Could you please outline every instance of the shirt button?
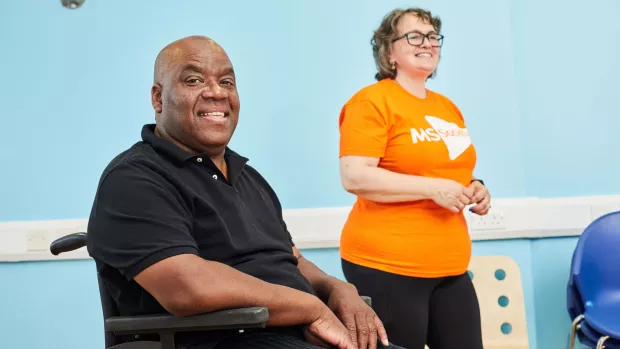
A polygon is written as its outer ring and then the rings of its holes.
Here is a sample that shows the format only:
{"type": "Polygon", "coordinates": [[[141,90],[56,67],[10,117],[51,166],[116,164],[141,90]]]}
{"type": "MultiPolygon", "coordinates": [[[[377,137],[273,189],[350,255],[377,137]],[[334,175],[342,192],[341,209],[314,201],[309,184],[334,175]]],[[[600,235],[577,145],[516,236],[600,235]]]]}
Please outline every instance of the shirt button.
{"type": "Polygon", "coordinates": [[[199,163],[201,163],[203,161],[201,157],[199,157],[195,160],[199,163]]]}
{"type": "Polygon", "coordinates": [[[217,181],[218,177],[215,173],[212,177],[214,178],[212,179],[216,179],[217,181]]]}

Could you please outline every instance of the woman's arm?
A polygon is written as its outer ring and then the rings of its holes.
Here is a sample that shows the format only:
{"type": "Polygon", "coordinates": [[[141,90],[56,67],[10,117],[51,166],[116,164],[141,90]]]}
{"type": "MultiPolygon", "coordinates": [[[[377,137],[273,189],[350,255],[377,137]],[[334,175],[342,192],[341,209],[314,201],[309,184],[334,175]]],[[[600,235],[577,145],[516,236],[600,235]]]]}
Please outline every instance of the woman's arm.
{"type": "Polygon", "coordinates": [[[339,159],[342,185],[348,192],[372,201],[388,203],[424,200],[429,199],[434,201],[439,205],[455,213],[463,209],[466,205],[470,204],[471,190],[454,181],[445,179],[424,177],[397,173],[378,167],[379,158],[357,156],[344,156],[339,159]]]}
{"type": "Polygon", "coordinates": [[[402,174],[394,172],[377,167],[379,160],[378,158],[359,156],[344,156],[340,158],[340,171],[342,184],[345,190],[351,193],[370,200],[380,202],[395,202],[414,201],[427,199],[431,199],[434,191],[434,179],[426,177],[402,174]]]}

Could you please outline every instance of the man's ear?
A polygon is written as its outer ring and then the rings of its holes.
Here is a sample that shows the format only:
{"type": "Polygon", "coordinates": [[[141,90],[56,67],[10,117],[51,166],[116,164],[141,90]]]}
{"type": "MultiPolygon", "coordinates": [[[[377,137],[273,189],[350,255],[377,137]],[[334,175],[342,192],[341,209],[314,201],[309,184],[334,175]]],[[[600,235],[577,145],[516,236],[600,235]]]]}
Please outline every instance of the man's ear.
{"type": "Polygon", "coordinates": [[[151,93],[152,105],[156,113],[161,113],[162,111],[162,88],[159,84],[155,84],[152,86],[151,93]]]}

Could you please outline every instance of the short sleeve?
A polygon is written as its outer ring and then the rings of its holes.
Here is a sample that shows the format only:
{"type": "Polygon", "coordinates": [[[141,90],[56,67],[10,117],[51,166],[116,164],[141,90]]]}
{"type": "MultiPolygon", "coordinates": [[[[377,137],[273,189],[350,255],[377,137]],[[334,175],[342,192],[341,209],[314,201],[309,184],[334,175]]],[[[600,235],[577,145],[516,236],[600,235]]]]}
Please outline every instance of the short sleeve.
{"type": "Polygon", "coordinates": [[[458,107],[453,101],[448,98],[444,96],[439,94],[439,96],[455,113],[463,122],[465,121],[461,111],[458,107]]]}
{"type": "Polygon", "coordinates": [[[129,280],[154,263],[178,254],[198,254],[197,245],[191,234],[191,217],[180,196],[173,186],[155,171],[140,163],[131,163],[118,166],[103,178],[98,189],[88,225],[88,251],[93,258],[116,269],[129,280]]]}
{"type": "Polygon", "coordinates": [[[342,108],[339,121],[340,137],[340,156],[345,156],[352,155],[374,157],[383,157],[388,140],[388,128],[384,117],[374,105],[369,101],[362,100],[348,103],[342,108]]]}

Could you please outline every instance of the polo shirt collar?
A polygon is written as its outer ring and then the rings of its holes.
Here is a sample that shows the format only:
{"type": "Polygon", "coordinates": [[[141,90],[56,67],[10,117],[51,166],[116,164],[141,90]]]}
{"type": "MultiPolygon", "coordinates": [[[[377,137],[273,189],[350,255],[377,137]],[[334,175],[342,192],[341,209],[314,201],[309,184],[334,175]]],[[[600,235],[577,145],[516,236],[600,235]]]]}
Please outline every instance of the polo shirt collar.
{"type": "Polygon", "coordinates": [[[174,161],[176,164],[180,165],[189,160],[193,158],[198,156],[198,154],[193,154],[186,151],[167,141],[162,139],[154,134],[156,124],[148,124],[143,126],[141,134],[143,141],[148,144],[157,152],[164,155],[174,161]]]}
{"type": "MultiPolygon", "coordinates": [[[[157,152],[169,158],[178,165],[182,165],[188,161],[201,157],[204,159],[210,159],[207,163],[208,166],[212,167],[212,170],[219,171],[215,165],[206,154],[196,154],[188,152],[169,142],[155,135],[155,124],[147,124],[143,126],[141,134],[143,141],[148,144],[157,152]]],[[[248,159],[240,155],[226,146],[225,154],[224,156],[228,165],[230,181],[234,184],[235,180],[239,176],[248,160],[248,159]]]]}

